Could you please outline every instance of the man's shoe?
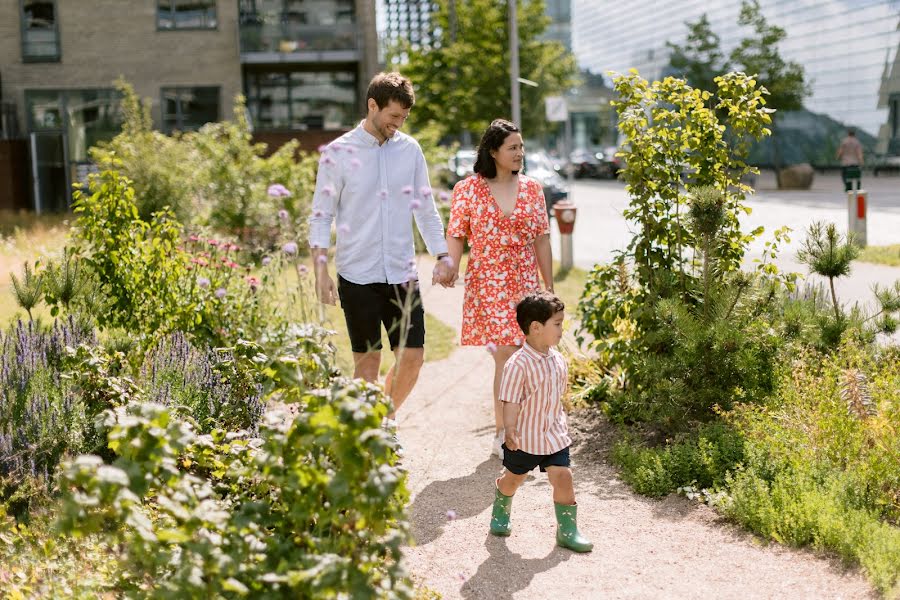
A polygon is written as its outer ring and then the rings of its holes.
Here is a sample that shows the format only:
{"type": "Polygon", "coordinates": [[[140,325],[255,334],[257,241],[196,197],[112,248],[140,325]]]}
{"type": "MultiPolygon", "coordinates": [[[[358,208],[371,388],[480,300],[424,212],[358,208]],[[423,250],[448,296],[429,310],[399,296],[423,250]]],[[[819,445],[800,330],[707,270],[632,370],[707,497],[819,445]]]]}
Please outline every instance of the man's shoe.
{"type": "Polygon", "coordinates": [[[504,452],[502,446],[505,440],[505,434],[502,429],[496,436],[493,441],[492,446],[492,454],[496,454],[501,461],[503,460],[504,452]]]}
{"type": "Polygon", "coordinates": [[[490,531],[493,535],[502,537],[509,536],[511,530],[510,519],[512,496],[506,496],[501,493],[495,482],[495,499],[493,504],[492,515],[490,526],[490,531]]]}
{"type": "Polygon", "coordinates": [[[586,552],[590,552],[594,545],[578,531],[576,522],[577,520],[577,505],[566,505],[554,503],[557,523],[558,525],[556,539],[559,546],[581,553],[586,552]]]}

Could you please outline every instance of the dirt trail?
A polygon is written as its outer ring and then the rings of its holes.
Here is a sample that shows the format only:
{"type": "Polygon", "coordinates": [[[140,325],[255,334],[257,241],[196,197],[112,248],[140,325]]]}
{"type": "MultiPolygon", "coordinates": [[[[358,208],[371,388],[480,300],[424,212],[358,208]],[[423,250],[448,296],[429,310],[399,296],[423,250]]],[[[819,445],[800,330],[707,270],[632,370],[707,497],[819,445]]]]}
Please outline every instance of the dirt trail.
{"type": "MultiPolygon", "coordinates": [[[[399,436],[404,447],[412,494],[410,513],[416,545],[406,550],[407,567],[421,583],[449,598],[519,599],[670,598],[877,598],[858,570],[846,570],[837,561],[809,552],[768,545],[722,520],[713,510],[673,496],[658,502],[632,494],[607,461],[612,430],[603,421],[589,415],[574,418],[573,465],[582,531],[596,544],[594,552],[581,556],[555,546],[555,525],[550,487],[544,474],[531,477],[515,496],[512,511],[512,536],[498,539],[488,534],[493,479],[499,475],[501,463],[488,453],[493,430],[490,389],[493,363],[483,348],[460,348],[444,361],[426,363],[414,392],[400,413],[399,436]]],[[[463,289],[443,290],[425,284],[423,294],[426,310],[458,330],[463,289]]],[[[431,272],[426,263],[420,272],[431,272]]]]}

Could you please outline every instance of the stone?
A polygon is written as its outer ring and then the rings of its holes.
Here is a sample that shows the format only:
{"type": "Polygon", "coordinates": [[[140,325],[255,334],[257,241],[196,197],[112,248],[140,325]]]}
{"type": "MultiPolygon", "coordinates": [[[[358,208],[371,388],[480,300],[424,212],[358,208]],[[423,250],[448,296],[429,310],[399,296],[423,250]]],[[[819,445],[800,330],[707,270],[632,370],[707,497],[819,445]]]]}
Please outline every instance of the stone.
{"type": "Polygon", "coordinates": [[[813,167],[807,163],[801,163],[786,167],[779,172],[780,177],[779,186],[780,189],[802,189],[800,190],[810,189],[813,181],[814,173],[813,167]]]}

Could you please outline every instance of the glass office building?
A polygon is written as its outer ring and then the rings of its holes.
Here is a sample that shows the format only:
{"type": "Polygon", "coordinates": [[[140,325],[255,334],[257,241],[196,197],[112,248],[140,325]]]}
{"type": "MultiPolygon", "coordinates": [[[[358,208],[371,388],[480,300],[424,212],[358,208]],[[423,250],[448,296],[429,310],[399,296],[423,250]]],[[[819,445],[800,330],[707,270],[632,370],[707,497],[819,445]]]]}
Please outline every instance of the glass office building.
{"type": "MultiPolygon", "coordinates": [[[[788,36],[779,46],[783,58],[803,64],[812,92],[804,101],[805,108],[844,124],[854,126],[878,141],[877,146],[883,153],[897,145],[890,140],[897,135],[895,111],[900,103],[900,87],[889,85],[900,42],[900,3],[896,0],[760,0],[761,11],[770,23],[784,28],[788,36]]],[[[573,0],[573,47],[581,66],[596,72],[639,70],[642,76],[652,80],[666,74],[669,58],[666,41],[682,44],[687,34],[686,21],[695,21],[705,12],[714,32],[720,36],[723,51],[728,54],[745,34],[737,23],[741,0],[682,0],[675,2],[656,0],[637,0],[626,3],[603,0],[573,0]]]]}

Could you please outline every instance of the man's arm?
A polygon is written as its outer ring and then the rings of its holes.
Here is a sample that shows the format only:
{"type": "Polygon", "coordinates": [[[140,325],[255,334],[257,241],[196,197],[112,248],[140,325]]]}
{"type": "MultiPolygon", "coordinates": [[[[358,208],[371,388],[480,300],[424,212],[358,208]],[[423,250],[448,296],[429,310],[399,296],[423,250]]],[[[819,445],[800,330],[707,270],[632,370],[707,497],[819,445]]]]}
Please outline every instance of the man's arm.
{"type": "Polygon", "coordinates": [[[447,245],[444,238],[444,227],[439,213],[436,207],[430,184],[427,166],[422,150],[417,147],[417,154],[414,180],[415,184],[413,192],[414,198],[410,205],[418,228],[430,254],[436,257],[448,254],[447,245]]]}
{"type": "Polygon", "coordinates": [[[330,276],[328,270],[328,248],[312,248],[311,251],[314,267],[316,294],[319,302],[326,304],[336,305],[338,295],[334,281],[330,276]]]}
{"type": "Polygon", "coordinates": [[[316,181],[316,187],[313,198],[309,220],[309,241],[313,262],[313,270],[316,282],[316,294],[320,302],[328,304],[336,304],[337,293],[335,285],[328,272],[328,249],[331,244],[331,230],[339,200],[343,187],[339,164],[333,159],[329,161],[320,160],[316,181]]]}

